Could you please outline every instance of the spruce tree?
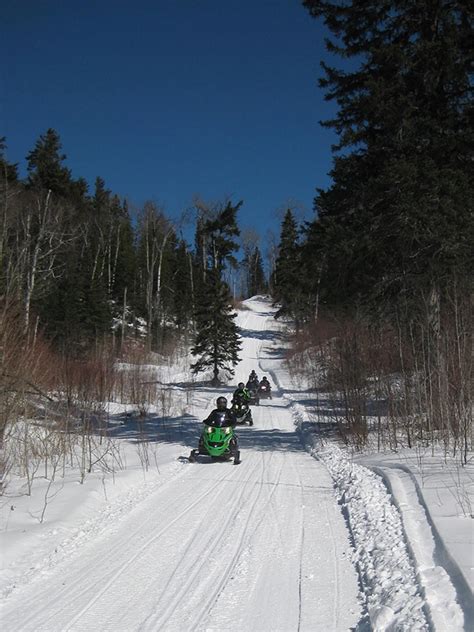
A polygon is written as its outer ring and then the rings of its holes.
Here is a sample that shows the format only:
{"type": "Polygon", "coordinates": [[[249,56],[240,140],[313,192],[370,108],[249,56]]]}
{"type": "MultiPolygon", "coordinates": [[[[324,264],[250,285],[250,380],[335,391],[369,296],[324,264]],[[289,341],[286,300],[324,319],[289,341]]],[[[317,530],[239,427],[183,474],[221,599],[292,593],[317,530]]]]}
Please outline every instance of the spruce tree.
{"type": "Polygon", "coordinates": [[[194,307],[193,301],[194,297],[193,278],[193,261],[187,245],[184,240],[180,240],[175,250],[175,256],[173,274],[173,315],[178,329],[184,333],[188,333],[190,321],[192,323],[194,307]]]}
{"type": "Polygon", "coordinates": [[[204,227],[205,234],[208,236],[207,245],[208,265],[210,269],[216,269],[220,277],[226,264],[236,265],[236,261],[233,254],[238,248],[238,243],[233,239],[239,236],[240,232],[237,223],[236,215],[243,202],[241,201],[234,206],[229,201],[222,210],[219,210],[214,218],[207,220],[204,227]]]}
{"type": "Polygon", "coordinates": [[[268,289],[265,277],[260,249],[256,246],[252,252],[248,253],[244,261],[244,263],[247,273],[247,281],[248,295],[252,296],[266,293],[268,289]]]}
{"type": "Polygon", "coordinates": [[[199,327],[191,353],[199,359],[190,366],[194,375],[212,368],[213,376],[212,385],[220,384],[219,374],[222,370],[228,378],[234,375],[233,367],[239,363],[238,353],[241,346],[238,328],[234,321],[236,315],[231,304],[231,295],[227,284],[220,279],[217,270],[209,270],[204,290],[200,295],[196,312],[197,320],[199,327]]]}
{"type": "MultiPolygon", "coordinates": [[[[465,275],[472,273],[472,258],[469,244],[473,236],[473,190],[472,149],[474,145],[472,83],[472,60],[474,52],[472,33],[472,13],[465,2],[432,2],[428,0],[351,2],[347,3],[306,0],[304,4],[314,16],[323,18],[335,38],[327,43],[329,51],[353,62],[351,70],[344,71],[322,64],[326,75],[320,81],[328,100],[335,100],[339,107],[336,117],[324,124],[335,129],[339,136],[332,172],[333,184],[328,190],[318,192],[314,203],[319,216],[308,232],[308,253],[313,252],[314,269],[322,272],[322,293],[332,305],[363,303],[375,305],[390,304],[398,295],[413,296],[431,291],[434,286],[449,285],[453,273],[465,275]]],[[[321,279],[321,274],[313,274],[312,279],[321,279]]]]}
{"type": "Polygon", "coordinates": [[[298,232],[297,225],[292,212],[288,208],[282,223],[278,255],[276,260],[273,280],[274,302],[280,306],[274,317],[288,316],[296,320],[297,327],[301,319],[302,315],[300,263],[300,250],[298,240],[298,232]]]}
{"type": "Polygon", "coordinates": [[[9,163],[6,158],[6,137],[0,137],[0,190],[3,191],[4,187],[8,184],[13,184],[18,182],[18,169],[17,164],[9,163]]]}
{"type": "Polygon", "coordinates": [[[27,155],[28,183],[29,188],[39,191],[50,191],[57,196],[66,197],[71,192],[72,182],[71,171],[63,165],[66,155],[61,152],[62,147],[59,135],[54,129],[50,128],[45,134],[40,136],[33,150],[27,155]]]}
{"type": "Polygon", "coordinates": [[[217,208],[206,217],[201,214],[198,220],[196,235],[197,252],[196,263],[198,267],[198,282],[195,287],[195,312],[194,317],[196,329],[195,343],[191,353],[200,357],[198,361],[191,366],[194,373],[213,367],[213,383],[219,383],[219,370],[224,370],[229,377],[234,373],[228,364],[235,365],[238,361],[239,339],[238,330],[234,322],[235,317],[231,303],[232,299],[228,285],[222,278],[226,265],[235,265],[236,261],[233,253],[239,248],[235,239],[240,233],[235,215],[243,202],[234,206],[229,202],[222,208],[217,208]]]}

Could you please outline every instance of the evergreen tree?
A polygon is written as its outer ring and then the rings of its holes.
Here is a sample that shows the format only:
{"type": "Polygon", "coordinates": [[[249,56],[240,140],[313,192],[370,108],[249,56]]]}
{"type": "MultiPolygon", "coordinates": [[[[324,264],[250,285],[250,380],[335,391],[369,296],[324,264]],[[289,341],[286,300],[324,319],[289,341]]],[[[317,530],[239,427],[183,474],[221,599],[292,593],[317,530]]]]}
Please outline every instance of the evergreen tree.
{"type": "Polygon", "coordinates": [[[194,294],[193,287],[193,261],[185,240],[180,240],[175,250],[175,260],[172,286],[174,299],[173,304],[173,310],[175,321],[179,330],[186,334],[188,333],[189,325],[192,322],[194,309],[193,298],[194,294]]]}
{"type": "Polygon", "coordinates": [[[196,374],[211,368],[213,372],[212,384],[219,385],[219,372],[223,371],[228,377],[235,375],[232,367],[239,363],[238,353],[241,347],[238,329],[234,321],[236,315],[231,305],[231,297],[228,285],[219,278],[218,270],[212,269],[208,273],[204,291],[200,294],[196,317],[199,326],[194,345],[191,350],[192,354],[200,358],[191,366],[192,372],[196,374]]]}
{"type": "Polygon", "coordinates": [[[106,290],[100,278],[91,279],[92,259],[89,251],[85,251],[84,256],[80,258],[78,253],[73,251],[66,268],[55,286],[55,291],[47,294],[38,304],[38,311],[45,326],[46,332],[55,342],[59,346],[77,354],[89,347],[102,337],[110,333],[111,319],[110,306],[107,300],[106,290]]]}
{"type": "Polygon", "coordinates": [[[5,155],[7,146],[5,137],[0,137],[0,191],[3,191],[4,187],[8,184],[13,184],[18,182],[18,171],[17,164],[13,164],[8,162],[5,155]]]}
{"type": "Polygon", "coordinates": [[[146,318],[147,324],[147,339],[150,349],[153,344],[157,344],[160,338],[160,331],[166,319],[170,300],[170,288],[176,238],[173,224],[165,215],[163,210],[152,202],[146,202],[139,219],[137,260],[139,280],[138,286],[141,309],[146,318]]]}
{"type": "MultiPolygon", "coordinates": [[[[237,211],[244,202],[240,202],[234,206],[228,201],[225,206],[219,205],[211,209],[201,203],[199,210],[196,232],[196,253],[195,257],[196,273],[194,292],[196,305],[209,290],[208,276],[210,272],[215,272],[211,277],[221,280],[226,266],[236,266],[237,262],[234,256],[239,247],[235,239],[240,233],[237,222],[237,211]]],[[[201,311],[196,309],[195,317],[196,326],[199,331],[200,325],[199,319],[201,311]]]]}
{"type": "Polygon", "coordinates": [[[234,321],[236,315],[232,312],[232,299],[228,285],[223,279],[223,273],[226,265],[237,265],[233,253],[239,248],[234,238],[240,234],[236,218],[237,212],[243,202],[233,206],[229,201],[225,206],[211,211],[202,208],[198,220],[196,234],[196,263],[198,267],[197,283],[195,287],[195,311],[194,316],[196,328],[195,344],[192,350],[193,355],[200,356],[197,362],[191,366],[194,374],[212,367],[214,376],[213,383],[219,383],[219,370],[223,370],[230,377],[234,372],[230,365],[235,366],[238,362],[238,351],[240,347],[238,331],[234,321]]]}
{"type": "Polygon", "coordinates": [[[279,308],[274,317],[289,316],[295,319],[297,327],[302,316],[300,262],[301,261],[297,226],[296,222],[290,209],[287,209],[282,225],[278,254],[276,261],[273,282],[274,298],[275,304],[279,304],[279,308]]]}
{"type": "MultiPolygon", "coordinates": [[[[71,190],[73,184],[70,170],[62,164],[66,157],[61,151],[62,147],[58,133],[53,129],[49,128],[44,135],[41,135],[34,148],[27,156],[28,166],[28,185],[31,189],[50,191],[54,194],[63,197],[67,197],[71,190]]],[[[83,191],[84,180],[78,185],[83,191]]]]}
{"type": "Polygon", "coordinates": [[[266,293],[268,289],[263,268],[262,256],[261,255],[260,250],[257,245],[253,250],[253,251],[247,254],[244,260],[244,264],[247,271],[247,280],[248,296],[252,296],[260,294],[266,293]]]}
{"type": "Polygon", "coordinates": [[[206,221],[204,228],[205,233],[208,238],[207,243],[208,269],[217,270],[219,277],[222,277],[224,266],[228,263],[232,265],[236,265],[236,261],[233,253],[238,250],[238,243],[233,239],[239,236],[240,232],[237,223],[236,215],[243,202],[241,201],[234,206],[229,201],[223,209],[218,211],[215,217],[206,221]]]}
{"type": "MultiPolygon", "coordinates": [[[[305,4],[314,16],[324,18],[336,41],[327,42],[329,50],[358,64],[354,71],[342,71],[323,65],[326,75],[319,84],[327,90],[327,99],[337,101],[339,109],[335,119],[324,123],[339,133],[340,142],[336,149],[345,151],[335,157],[332,173],[334,184],[326,191],[319,191],[315,202],[318,218],[307,232],[307,253],[313,253],[313,280],[321,281],[324,299],[335,305],[360,303],[389,304],[397,297],[430,292],[434,286],[449,285],[453,273],[465,275],[472,272],[472,258],[469,244],[474,236],[472,149],[474,145],[472,85],[472,61],[474,50],[472,34],[472,13],[465,2],[432,2],[428,0],[351,2],[347,3],[306,0],[305,4]]],[[[312,294],[318,293],[313,283],[312,294]]]]}
{"type": "Polygon", "coordinates": [[[14,259],[12,256],[12,248],[15,241],[15,234],[14,225],[17,220],[18,211],[17,213],[18,204],[23,195],[23,188],[21,184],[18,180],[17,165],[8,162],[5,155],[6,151],[6,142],[5,137],[0,137],[0,251],[0,294],[8,303],[15,293],[14,288],[17,289],[17,275],[13,272],[14,268],[14,259]],[[14,282],[12,277],[16,278],[14,282]],[[12,206],[16,207],[15,211],[12,206]]]}
{"type": "Polygon", "coordinates": [[[235,239],[240,233],[237,222],[237,212],[244,202],[241,201],[234,206],[228,201],[225,206],[217,205],[210,207],[201,201],[198,206],[198,215],[195,239],[195,262],[201,272],[200,277],[205,281],[207,270],[217,270],[220,279],[226,265],[236,265],[237,263],[233,253],[237,251],[239,246],[235,239]]]}
{"type": "Polygon", "coordinates": [[[119,304],[122,302],[125,290],[127,295],[127,299],[133,310],[136,310],[135,286],[136,272],[136,266],[135,235],[128,209],[127,202],[114,202],[113,207],[115,214],[115,220],[118,225],[118,236],[119,240],[116,251],[116,262],[112,298],[119,304]]]}

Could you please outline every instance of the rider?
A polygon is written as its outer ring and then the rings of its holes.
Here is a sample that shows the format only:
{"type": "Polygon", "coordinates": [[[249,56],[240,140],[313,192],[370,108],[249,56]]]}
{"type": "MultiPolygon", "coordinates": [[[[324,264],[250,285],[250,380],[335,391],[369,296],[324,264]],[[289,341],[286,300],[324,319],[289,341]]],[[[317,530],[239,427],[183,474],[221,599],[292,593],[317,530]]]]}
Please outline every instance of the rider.
{"type": "Polygon", "coordinates": [[[261,381],[260,384],[260,386],[263,386],[269,390],[271,389],[270,384],[266,376],[264,376],[261,381]]]}
{"type": "MultiPolygon", "coordinates": [[[[221,395],[216,401],[216,407],[203,422],[205,424],[209,426],[222,427],[230,426],[234,429],[237,423],[235,414],[231,409],[227,407],[227,399],[221,395]]],[[[238,439],[234,432],[234,435],[230,443],[234,447],[238,450],[238,439]]]]}
{"type": "Polygon", "coordinates": [[[203,422],[206,425],[223,427],[227,426],[231,426],[235,427],[236,423],[235,413],[231,409],[227,407],[227,399],[221,395],[216,401],[216,407],[203,422]]]}
{"type": "Polygon", "coordinates": [[[232,403],[248,403],[251,398],[249,391],[246,387],[243,382],[239,382],[237,389],[233,393],[232,403]]]}
{"type": "Polygon", "coordinates": [[[245,387],[244,383],[240,382],[237,389],[234,392],[232,400],[232,403],[235,404],[245,405],[248,411],[247,414],[247,419],[252,426],[253,422],[252,413],[249,404],[251,399],[251,395],[247,387],[245,387]]]}
{"type": "Polygon", "coordinates": [[[255,371],[253,370],[252,370],[249,376],[248,381],[250,382],[254,382],[258,383],[258,377],[255,371]]]}

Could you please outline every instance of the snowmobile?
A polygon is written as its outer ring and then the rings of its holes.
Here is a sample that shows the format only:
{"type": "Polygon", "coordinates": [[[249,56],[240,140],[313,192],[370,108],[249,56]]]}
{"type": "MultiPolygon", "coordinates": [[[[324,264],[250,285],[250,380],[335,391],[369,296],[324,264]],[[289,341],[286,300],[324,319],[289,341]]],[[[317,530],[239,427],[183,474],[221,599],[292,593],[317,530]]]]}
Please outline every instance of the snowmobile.
{"type": "Polygon", "coordinates": [[[245,402],[240,401],[236,401],[232,404],[231,411],[235,414],[236,420],[239,425],[243,425],[248,422],[251,427],[253,425],[253,421],[251,411],[248,404],[245,402]]]}
{"type": "Polygon", "coordinates": [[[271,388],[269,384],[261,383],[260,384],[258,394],[261,399],[272,399],[271,388]]]}
{"type": "Polygon", "coordinates": [[[249,390],[250,398],[248,403],[251,405],[259,405],[259,396],[258,391],[255,387],[251,389],[247,389],[249,390]]]}
{"type": "Polygon", "coordinates": [[[232,426],[205,425],[200,438],[198,449],[193,449],[190,454],[189,459],[191,463],[196,462],[198,456],[210,456],[212,460],[222,460],[226,461],[233,458],[235,466],[240,463],[240,452],[237,447],[234,430],[232,426]]]}

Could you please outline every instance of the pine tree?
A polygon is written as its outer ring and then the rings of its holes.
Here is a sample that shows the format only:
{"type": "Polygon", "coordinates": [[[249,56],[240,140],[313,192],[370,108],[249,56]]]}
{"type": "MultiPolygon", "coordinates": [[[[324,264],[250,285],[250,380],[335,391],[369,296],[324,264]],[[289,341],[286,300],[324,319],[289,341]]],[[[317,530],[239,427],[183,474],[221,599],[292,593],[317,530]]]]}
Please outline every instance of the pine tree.
{"type": "Polygon", "coordinates": [[[173,312],[174,318],[179,330],[187,334],[189,329],[189,325],[192,321],[194,308],[193,299],[194,294],[193,287],[193,277],[192,258],[185,241],[180,239],[175,250],[175,256],[172,287],[173,287],[173,312]]]}
{"type": "Polygon", "coordinates": [[[141,311],[145,315],[147,323],[147,340],[149,348],[158,343],[162,326],[167,315],[167,303],[169,299],[168,282],[164,282],[171,276],[174,256],[174,246],[176,242],[176,237],[173,223],[165,216],[164,211],[153,202],[146,202],[139,219],[138,236],[138,250],[137,255],[139,282],[139,301],[141,305],[141,311]]]}
{"type": "Polygon", "coordinates": [[[5,137],[0,137],[0,244],[0,293],[5,299],[11,288],[12,265],[11,250],[11,243],[14,238],[13,222],[11,217],[12,213],[11,207],[14,200],[17,203],[23,188],[18,181],[17,165],[8,162],[5,155],[6,151],[6,141],[5,137]]]}
{"type": "Polygon", "coordinates": [[[6,137],[0,137],[0,191],[3,191],[6,184],[13,184],[18,182],[18,169],[17,164],[13,164],[8,162],[5,155],[7,146],[6,141],[6,137]]]}
{"type": "Polygon", "coordinates": [[[207,220],[204,226],[204,231],[207,237],[207,245],[208,267],[213,270],[217,270],[220,278],[226,264],[236,265],[236,261],[233,253],[238,250],[238,243],[233,239],[239,236],[240,232],[237,223],[236,215],[243,202],[241,201],[234,206],[229,201],[225,207],[217,212],[214,218],[207,220]]]}
{"type": "Polygon", "coordinates": [[[121,202],[117,208],[115,216],[115,220],[118,225],[118,229],[119,241],[116,252],[116,261],[114,281],[112,296],[118,305],[122,302],[125,291],[130,305],[134,311],[136,307],[135,289],[136,267],[135,235],[128,210],[128,206],[126,202],[121,202]]]}
{"type": "Polygon", "coordinates": [[[239,246],[235,239],[240,233],[237,222],[237,212],[242,205],[242,200],[234,206],[230,201],[225,204],[208,205],[200,200],[197,204],[198,214],[195,237],[195,262],[200,271],[200,277],[205,281],[207,270],[217,270],[220,278],[224,269],[228,265],[232,266],[237,264],[233,253],[237,251],[239,246]]]}
{"type": "Polygon", "coordinates": [[[201,358],[191,366],[194,373],[213,367],[213,383],[219,383],[219,370],[224,370],[228,376],[235,374],[228,364],[234,365],[238,363],[238,351],[240,347],[238,330],[234,322],[235,316],[232,312],[230,291],[228,285],[222,278],[226,265],[236,265],[236,261],[233,253],[239,248],[234,238],[240,234],[235,216],[242,203],[233,206],[229,201],[224,207],[201,213],[198,219],[196,235],[198,275],[199,280],[195,287],[195,312],[194,317],[196,328],[195,344],[191,352],[201,358]]]}
{"type": "Polygon", "coordinates": [[[429,292],[434,286],[449,285],[454,270],[464,275],[473,271],[469,244],[473,236],[473,176],[470,157],[474,142],[471,62],[473,57],[472,14],[464,2],[432,2],[428,0],[351,2],[347,3],[306,0],[305,4],[314,17],[323,17],[336,40],[327,43],[330,51],[357,64],[355,70],[343,71],[323,65],[326,75],[319,83],[327,92],[327,99],[337,101],[339,109],[334,119],[324,124],[337,130],[340,140],[332,172],[333,184],[327,191],[319,191],[315,202],[318,218],[308,232],[315,269],[321,272],[323,296],[333,304],[373,303],[389,305],[397,297],[429,292]]]}
{"type": "Polygon", "coordinates": [[[292,212],[288,208],[282,223],[278,255],[276,261],[273,281],[274,299],[279,308],[275,315],[276,318],[283,316],[289,316],[296,320],[297,327],[302,317],[302,280],[300,272],[300,265],[301,261],[297,225],[292,212]]]}
{"type": "MultiPolygon", "coordinates": [[[[62,164],[66,157],[61,151],[62,147],[59,135],[54,129],[50,128],[44,135],[41,135],[34,148],[27,156],[28,166],[28,185],[31,189],[48,191],[49,190],[54,194],[62,197],[66,197],[70,194],[73,183],[70,170],[62,164]]],[[[83,180],[79,186],[83,187],[83,180]]]]}
{"type": "Polygon", "coordinates": [[[197,320],[199,327],[191,353],[200,358],[190,367],[195,375],[212,367],[213,377],[212,383],[217,386],[220,382],[219,375],[221,370],[229,377],[234,375],[233,366],[237,365],[239,361],[238,353],[241,347],[238,329],[234,321],[236,315],[231,305],[231,296],[227,284],[220,279],[217,270],[212,269],[208,273],[204,291],[200,295],[197,310],[197,320]]]}
{"type": "Polygon", "coordinates": [[[253,296],[266,293],[268,289],[263,268],[262,256],[261,255],[260,250],[257,245],[252,252],[248,253],[244,260],[244,264],[247,271],[247,281],[248,295],[253,296]]]}

